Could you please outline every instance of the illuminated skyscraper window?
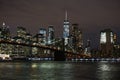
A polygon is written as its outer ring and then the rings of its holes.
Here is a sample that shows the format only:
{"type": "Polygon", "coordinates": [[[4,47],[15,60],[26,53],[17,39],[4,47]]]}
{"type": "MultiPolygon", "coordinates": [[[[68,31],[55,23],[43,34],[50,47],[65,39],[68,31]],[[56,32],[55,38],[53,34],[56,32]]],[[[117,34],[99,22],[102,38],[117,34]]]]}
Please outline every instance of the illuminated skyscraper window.
{"type": "Polygon", "coordinates": [[[106,32],[101,32],[100,37],[100,43],[106,43],[106,32]]]}

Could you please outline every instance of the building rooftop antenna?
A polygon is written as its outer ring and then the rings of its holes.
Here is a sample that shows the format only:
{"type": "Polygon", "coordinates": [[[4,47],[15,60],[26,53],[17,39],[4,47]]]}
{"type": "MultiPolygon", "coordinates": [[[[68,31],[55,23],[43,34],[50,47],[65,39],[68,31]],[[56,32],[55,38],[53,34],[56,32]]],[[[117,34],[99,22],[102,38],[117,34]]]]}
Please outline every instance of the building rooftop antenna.
{"type": "Polygon", "coordinates": [[[68,20],[68,14],[66,9],[65,14],[65,20],[68,20]]]}

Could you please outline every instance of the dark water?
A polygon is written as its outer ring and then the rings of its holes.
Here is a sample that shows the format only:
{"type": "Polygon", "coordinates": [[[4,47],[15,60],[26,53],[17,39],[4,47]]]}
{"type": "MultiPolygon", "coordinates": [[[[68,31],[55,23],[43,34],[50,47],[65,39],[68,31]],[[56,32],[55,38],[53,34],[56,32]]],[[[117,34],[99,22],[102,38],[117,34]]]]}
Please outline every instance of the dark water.
{"type": "Polygon", "coordinates": [[[0,80],[120,80],[120,63],[112,62],[1,62],[0,65],[0,80]]]}

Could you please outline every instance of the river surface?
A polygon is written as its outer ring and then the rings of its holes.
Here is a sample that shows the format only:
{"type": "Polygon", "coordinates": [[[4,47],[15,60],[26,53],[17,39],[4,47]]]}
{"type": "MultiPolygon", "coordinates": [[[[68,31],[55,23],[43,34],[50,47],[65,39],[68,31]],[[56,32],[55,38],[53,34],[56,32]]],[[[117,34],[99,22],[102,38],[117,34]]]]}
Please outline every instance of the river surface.
{"type": "Polygon", "coordinates": [[[120,63],[116,62],[62,62],[46,61],[42,61],[38,62],[0,62],[0,80],[120,80],[120,63]]]}

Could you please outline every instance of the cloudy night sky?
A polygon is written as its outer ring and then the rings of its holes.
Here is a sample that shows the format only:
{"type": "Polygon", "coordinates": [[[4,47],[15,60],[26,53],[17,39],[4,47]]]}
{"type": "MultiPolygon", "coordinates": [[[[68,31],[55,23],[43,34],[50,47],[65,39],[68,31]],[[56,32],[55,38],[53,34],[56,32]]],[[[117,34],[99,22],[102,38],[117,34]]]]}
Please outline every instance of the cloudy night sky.
{"type": "Polygon", "coordinates": [[[65,14],[65,10],[69,11],[68,12],[68,17],[70,24],[77,23],[79,24],[79,28],[82,30],[83,34],[84,42],[88,39],[91,39],[91,43],[93,47],[94,46],[98,45],[99,40],[99,36],[100,30],[107,29],[105,28],[110,28],[119,35],[120,38],[120,0],[0,0],[0,25],[2,25],[3,21],[7,24],[5,25],[9,25],[11,32],[12,30],[12,35],[15,35],[17,26],[22,26],[26,28],[27,30],[28,31],[34,35],[35,34],[39,32],[39,28],[43,27],[47,29],[49,25],[54,25],[55,31],[57,37],[62,37],[63,25],[64,18],[65,14]]]}

